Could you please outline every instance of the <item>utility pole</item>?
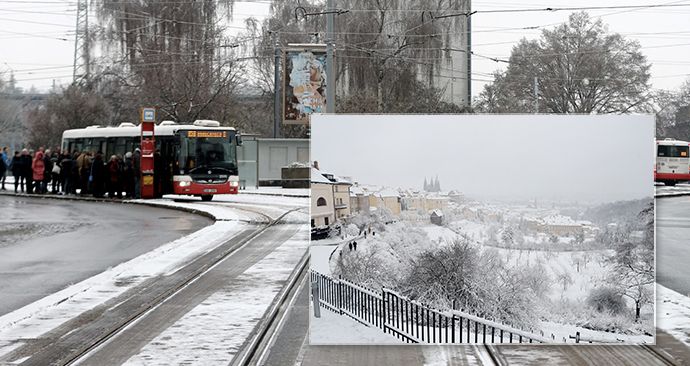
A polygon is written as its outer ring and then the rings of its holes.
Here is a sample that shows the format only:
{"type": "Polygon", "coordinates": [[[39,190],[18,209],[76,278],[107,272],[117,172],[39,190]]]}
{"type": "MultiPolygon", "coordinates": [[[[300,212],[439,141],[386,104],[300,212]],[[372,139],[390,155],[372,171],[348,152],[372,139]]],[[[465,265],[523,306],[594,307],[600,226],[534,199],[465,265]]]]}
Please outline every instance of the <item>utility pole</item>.
{"type": "Polygon", "coordinates": [[[88,26],[88,4],[89,0],[78,0],[77,7],[75,34],[74,59],[73,70],[73,82],[76,82],[80,79],[88,80],[90,73],[90,42],[88,26]]]}
{"type": "Polygon", "coordinates": [[[327,77],[327,85],[326,89],[327,97],[326,113],[335,113],[335,81],[334,58],[333,60],[334,52],[334,0],[327,0],[327,33],[326,37],[327,47],[327,63],[326,67],[327,77]]]}
{"type": "Polygon", "coordinates": [[[538,98],[539,94],[538,85],[538,79],[535,75],[534,80],[534,88],[535,108],[535,112],[533,113],[538,114],[539,112],[539,102],[538,98]]]}
{"type": "Polygon", "coordinates": [[[467,107],[471,109],[472,103],[472,69],[471,65],[472,63],[471,59],[472,55],[472,39],[471,35],[472,31],[471,22],[472,17],[471,4],[471,0],[468,0],[467,3],[466,15],[467,38],[467,50],[466,54],[467,60],[467,107]]]}
{"type": "Polygon", "coordinates": [[[282,100],[280,70],[279,66],[281,62],[281,52],[279,43],[278,39],[278,34],[276,31],[274,34],[275,39],[274,52],[274,62],[275,64],[274,71],[274,130],[273,137],[277,139],[280,135],[280,125],[282,118],[281,102],[282,100]]]}

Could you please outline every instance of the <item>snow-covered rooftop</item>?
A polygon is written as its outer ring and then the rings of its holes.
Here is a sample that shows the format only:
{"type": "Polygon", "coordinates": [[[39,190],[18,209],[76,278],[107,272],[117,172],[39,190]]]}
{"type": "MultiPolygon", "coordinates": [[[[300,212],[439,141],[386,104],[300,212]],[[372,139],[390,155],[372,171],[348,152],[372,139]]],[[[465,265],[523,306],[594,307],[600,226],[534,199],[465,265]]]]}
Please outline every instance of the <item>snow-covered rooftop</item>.
{"type": "Polygon", "coordinates": [[[311,183],[332,184],[346,184],[351,185],[351,183],[343,178],[320,170],[313,167],[311,169],[311,183]]]}

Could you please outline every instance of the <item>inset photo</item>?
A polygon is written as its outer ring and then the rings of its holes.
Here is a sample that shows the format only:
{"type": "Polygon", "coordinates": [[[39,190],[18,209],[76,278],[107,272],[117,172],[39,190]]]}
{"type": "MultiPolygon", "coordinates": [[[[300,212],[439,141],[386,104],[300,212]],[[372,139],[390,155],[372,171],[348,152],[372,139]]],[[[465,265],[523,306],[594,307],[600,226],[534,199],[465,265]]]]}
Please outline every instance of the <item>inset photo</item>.
{"type": "Polygon", "coordinates": [[[310,344],[388,344],[655,344],[655,230],[654,177],[655,157],[654,116],[647,115],[313,115],[312,124],[310,283],[310,344]]]}

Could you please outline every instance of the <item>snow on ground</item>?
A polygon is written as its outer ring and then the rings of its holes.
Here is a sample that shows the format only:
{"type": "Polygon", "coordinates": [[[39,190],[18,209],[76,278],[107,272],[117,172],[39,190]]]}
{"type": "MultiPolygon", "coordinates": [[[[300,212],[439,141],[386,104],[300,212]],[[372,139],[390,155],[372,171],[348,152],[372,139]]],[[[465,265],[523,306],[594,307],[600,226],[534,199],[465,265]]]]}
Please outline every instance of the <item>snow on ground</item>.
{"type": "Polygon", "coordinates": [[[289,240],[241,274],[224,289],[210,296],[141,349],[139,353],[131,357],[125,365],[168,365],[175,364],[196,365],[229,364],[241,346],[262,317],[307,249],[308,243],[309,227],[302,223],[300,230],[289,240]]]}
{"type": "Polygon", "coordinates": [[[310,313],[309,336],[310,344],[316,345],[339,344],[337,345],[358,344],[374,345],[381,344],[405,344],[392,335],[383,333],[382,329],[364,325],[345,315],[339,315],[322,307],[320,311],[321,318],[315,318],[311,301],[310,304],[310,313]]]}
{"type": "Polygon", "coordinates": [[[192,259],[215,248],[246,227],[240,222],[221,221],[170,243],[161,246],[149,252],[74,285],[0,317],[0,356],[21,345],[16,340],[35,338],[90,309],[102,304],[150,278],[161,274],[173,272],[192,259]]]}
{"type": "Polygon", "coordinates": [[[643,335],[627,335],[601,331],[597,331],[572,325],[568,325],[554,322],[542,321],[540,324],[540,328],[544,333],[545,336],[550,336],[552,333],[555,337],[554,342],[559,343],[575,343],[575,339],[571,339],[570,336],[575,336],[576,332],[580,332],[581,339],[581,343],[588,343],[584,340],[591,339],[597,343],[632,344],[650,344],[654,343],[654,337],[643,335]]]}
{"type": "Polygon", "coordinates": [[[322,274],[326,275],[331,276],[330,264],[329,259],[331,255],[337,248],[336,246],[326,245],[311,245],[309,249],[310,249],[310,269],[314,270],[322,274]]]}
{"type": "Polygon", "coordinates": [[[251,187],[240,191],[240,194],[247,193],[245,194],[260,195],[277,195],[293,197],[310,197],[310,188],[292,188],[274,187],[262,186],[257,188],[251,187]]]}
{"type": "Polygon", "coordinates": [[[667,332],[677,339],[690,347],[690,297],[684,296],[657,283],[657,327],[667,332]]]}
{"type": "MultiPolygon", "coordinates": [[[[162,206],[181,206],[207,212],[221,220],[212,225],[142,255],[33,303],[0,317],[0,356],[21,345],[21,339],[34,338],[85,312],[123,293],[133,287],[154,276],[172,273],[192,259],[212,250],[245,228],[245,224],[236,220],[248,220],[256,218],[256,214],[240,211],[227,207],[197,203],[183,203],[166,200],[151,200],[146,202],[162,206]]],[[[306,222],[306,213],[295,212],[289,215],[300,222],[306,222]]]]}
{"type": "Polygon", "coordinates": [[[681,183],[673,186],[656,185],[656,197],[671,196],[679,194],[690,194],[690,184],[685,183],[681,183]]]}
{"type": "Polygon", "coordinates": [[[452,243],[457,237],[458,239],[458,234],[451,230],[445,227],[436,225],[425,225],[420,228],[426,233],[427,237],[433,241],[441,243],[452,243]]]}

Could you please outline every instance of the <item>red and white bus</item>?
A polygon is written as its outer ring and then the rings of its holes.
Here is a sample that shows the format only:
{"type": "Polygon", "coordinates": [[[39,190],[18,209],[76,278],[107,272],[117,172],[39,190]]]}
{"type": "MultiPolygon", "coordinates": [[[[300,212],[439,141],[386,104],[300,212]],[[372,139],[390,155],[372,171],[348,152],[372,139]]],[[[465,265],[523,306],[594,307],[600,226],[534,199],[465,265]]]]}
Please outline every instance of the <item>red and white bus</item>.
{"type": "MultiPolygon", "coordinates": [[[[160,153],[155,159],[154,178],[157,182],[157,190],[159,194],[174,194],[199,196],[206,201],[210,201],[215,194],[237,194],[239,187],[237,148],[241,143],[240,135],[233,127],[221,127],[219,121],[199,120],[191,124],[180,124],[170,121],[164,121],[154,127],[156,150],[160,153]]],[[[116,127],[91,126],[81,129],[66,130],[62,135],[62,151],[81,151],[102,152],[106,160],[112,155],[124,156],[125,152],[131,152],[141,144],[141,128],[131,123],[123,123],[116,127]]]]}
{"type": "Polygon", "coordinates": [[[690,181],[690,158],[689,154],[690,146],[687,141],[682,141],[669,138],[656,141],[656,163],[654,171],[654,176],[655,182],[660,182],[666,185],[672,186],[679,182],[690,181]]]}

